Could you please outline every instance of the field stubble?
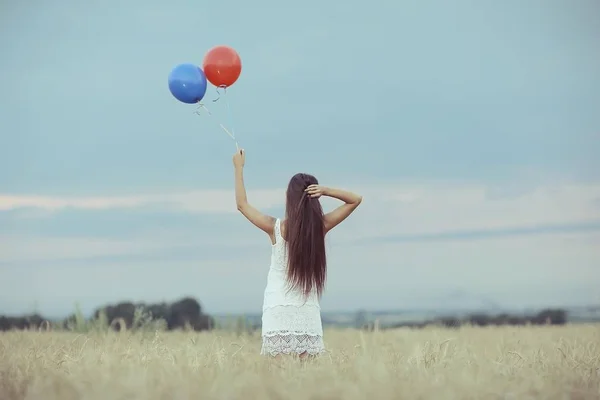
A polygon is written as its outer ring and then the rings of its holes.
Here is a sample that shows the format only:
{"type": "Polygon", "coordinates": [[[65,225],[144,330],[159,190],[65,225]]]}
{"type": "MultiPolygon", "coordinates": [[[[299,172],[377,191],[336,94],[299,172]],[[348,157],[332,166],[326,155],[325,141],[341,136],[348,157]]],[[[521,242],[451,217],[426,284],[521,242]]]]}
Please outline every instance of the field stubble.
{"type": "Polygon", "coordinates": [[[259,355],[260,335],[237,335],[231,332],[101,332],[82,334],[63,332],[11,332],[0,334],[0,399],[56,400],[181,399],[434,399],[600,399],[600,324],[566,326],[463,328],[458,329],[428,328],[420,330],[403,329],[365,333],[357,330],[326,330],[325,337],[328,353],[316,360],[303,363],[287,358],[278,363],[259,355]]]}

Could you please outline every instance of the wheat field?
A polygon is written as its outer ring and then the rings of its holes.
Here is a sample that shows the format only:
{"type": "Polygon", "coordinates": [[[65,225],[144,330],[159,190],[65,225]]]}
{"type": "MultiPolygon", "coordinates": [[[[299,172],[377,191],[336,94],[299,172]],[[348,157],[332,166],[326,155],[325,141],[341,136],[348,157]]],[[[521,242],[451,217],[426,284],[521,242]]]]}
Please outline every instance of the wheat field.
{"type": "Polygon", "coordinates": [[[196,399],[450,399],[600,399],[600,324],[562,326],[463,328],[458,329],[428,328],[417,330],[404,329],[368,332],[353,330],[326,330],[325,337],[328,353],[317,359],[304,362],[289,357],[278,361],[259,356],[260,336],[221,331],[205,332],[91,332],[83,334],[68,332],[9,332],[0,334],[0,398],[4,400],[42,400],[196,399]]]}

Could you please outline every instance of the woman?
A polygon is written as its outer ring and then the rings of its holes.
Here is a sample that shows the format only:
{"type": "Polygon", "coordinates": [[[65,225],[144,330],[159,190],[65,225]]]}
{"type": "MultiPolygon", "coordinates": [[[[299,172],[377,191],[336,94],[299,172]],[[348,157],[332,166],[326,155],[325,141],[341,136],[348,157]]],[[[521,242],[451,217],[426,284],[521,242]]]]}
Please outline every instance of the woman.
{"type": "Polygon", "coordinates": [[[233,159],[235,170],[235,191],[237,208],[249,221],[269,235],[272,247],[271,263],[264,295],[262,322],[262,345],[261,354],[275,356],[283,354],[298,355],[302,358],[319,354],[324,350],[323,335],[319,301],[322,294],[326,278],[326,260],[325,235],[350,215],[362,201],[362,197],[346,191],[320,186],[316,178],[307,174],[297,174],[292,177],[287,188],[285,217],[283,221],[262,213],[248,203],[243,178],[243,169],[245,162],[245,153],[242,149],[234,154],[233,159]],[[324,214],[319,200],[320,196],[329,196],[346,202],[330,213],[324,214]]]}

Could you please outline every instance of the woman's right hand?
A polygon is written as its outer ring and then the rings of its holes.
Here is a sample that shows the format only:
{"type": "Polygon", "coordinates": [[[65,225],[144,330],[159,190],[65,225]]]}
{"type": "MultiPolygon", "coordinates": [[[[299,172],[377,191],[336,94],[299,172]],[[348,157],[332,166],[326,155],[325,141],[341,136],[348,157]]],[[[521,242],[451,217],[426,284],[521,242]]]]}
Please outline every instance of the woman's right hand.
{"type": "Polygon", "coordinates": [[[239,149],[233,156],[233,163],[235,168],[237,169],[241,169],[244,167],[245,161],[245,152],[243,149],[239,149]]]}

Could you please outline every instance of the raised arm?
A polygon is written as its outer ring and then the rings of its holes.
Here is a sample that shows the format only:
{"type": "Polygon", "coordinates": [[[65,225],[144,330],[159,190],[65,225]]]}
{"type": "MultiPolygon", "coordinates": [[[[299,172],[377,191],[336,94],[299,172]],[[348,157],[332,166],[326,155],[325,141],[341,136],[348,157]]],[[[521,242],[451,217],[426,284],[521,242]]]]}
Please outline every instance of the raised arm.
{"type": "Polygon", "coordinates": [[[343,221],[359,206],[362,201],[362,196],[356,194],[348,191],[316,185],[311,185],[306,189],[307,193],[313,197],[319,197],[322,195],[338,199],[346,203],[338,207],[324,216],[325,230],[328,232],[343,221]]]}
{"type": "Polygon", "coordinates": [[[274,239],[274,228],[275,218],[262,213],[254,207],[248,202],[243,177],[243,169],[245,162],[245,153],[243,149],[234,154],[233,159],[235,174],[235,193],[237,208],[250,222],[260,229],[267,233],[272,240],[274,239]]]}

